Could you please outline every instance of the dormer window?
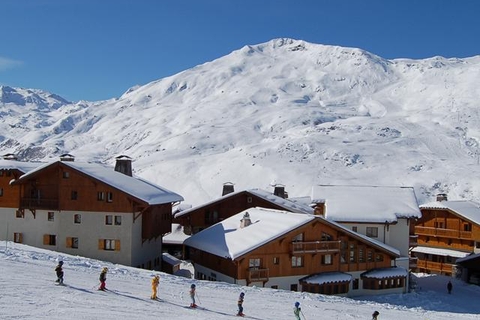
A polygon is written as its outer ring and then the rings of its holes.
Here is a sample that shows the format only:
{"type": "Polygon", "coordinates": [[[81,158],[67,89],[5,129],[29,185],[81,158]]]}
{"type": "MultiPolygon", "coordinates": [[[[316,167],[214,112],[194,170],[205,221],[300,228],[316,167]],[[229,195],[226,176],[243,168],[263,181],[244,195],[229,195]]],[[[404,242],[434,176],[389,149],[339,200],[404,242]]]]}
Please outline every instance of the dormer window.
{"type": "Polygon", "coordinates": [[[68,179],[69,177],[69,172],[67,171],[63,171],[63,177],[64,179],[68,179]]]}

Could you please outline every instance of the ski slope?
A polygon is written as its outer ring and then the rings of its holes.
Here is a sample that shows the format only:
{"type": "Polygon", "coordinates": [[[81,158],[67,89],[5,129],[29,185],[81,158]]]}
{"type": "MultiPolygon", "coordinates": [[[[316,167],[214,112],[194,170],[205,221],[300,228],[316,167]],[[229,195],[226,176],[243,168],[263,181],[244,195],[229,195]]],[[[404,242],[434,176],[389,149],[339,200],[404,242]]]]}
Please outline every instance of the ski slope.
{"type": "Polygon", "coordinates": [[[201,319],[220,320],[236,318],[236,302],[240,292],[245,292],[244,311],[248,318],[267,320],[292,320],[295,300],[300,302],[305,319],[371,319],[371,314],[377,309],[380,313],[379,320],[387,319],[398,320],[476,319],[480,319],[480,305],[474,302],[480,295],[480,287],[454,280],[453,295],[448,295],[446,291],[447,277],[418,275],[417,291],[411,294],[364,297],[354,299],[252,287],[243,287],[217,282],[199,281],[146,270],[138,269],[80,257],[67,255],[10,242],[0,241],[0,319],[63,319],[168,319],[197,320],[201,319]],[[150,300],[150,281],[154,274],[160,274],[159,301],[150,300]],[[64,261],[65,286],[56,285],[54,268],[60,259],[64,261]],[[109,268],[107,279],[107,292],[97,291],[99,271],[105,266],[109,268]],[[190,302],[188,293],[191,283],[196,283],[198,309],[187,308],[190,302]]]}

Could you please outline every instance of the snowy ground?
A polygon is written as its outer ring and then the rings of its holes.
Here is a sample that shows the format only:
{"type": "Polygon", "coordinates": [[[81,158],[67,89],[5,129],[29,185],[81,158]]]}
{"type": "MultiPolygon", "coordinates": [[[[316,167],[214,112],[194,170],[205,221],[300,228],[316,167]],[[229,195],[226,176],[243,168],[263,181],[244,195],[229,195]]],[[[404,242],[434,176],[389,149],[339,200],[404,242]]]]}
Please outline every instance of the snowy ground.
{"type": "Polygon", "coordinates": [[[371,319],[372,312],[377,309],[380,313],[379,320],[383,319],[414,320],[418,319],[429,320],[454,318],[455,319],[480,319],[480,304],[475,302],[480,296],[480,287],[453,280],[454,290],[452,295],[448,295],[445,288],[448,278],[441,276],[417,275],[418,288],[416,293],[397,295],[390,295],[352,299],[251,287],[242,287],[216,282],[198,281],[160,273],[159,301],[150,300],[150,281],[155,272],[112,264],[80,257],[67,255],[8,242],[0,241],[0,319],[140,319],[205,319],[216,320],[234,318],[236,311],[236,300],[241,290],[246,293],[244,308],[248,318],[267,320],[294,319],[292,308],[295,301],[300,301],[305,319],[371,319]],[[189,304],[188,290],[192,282],[197,283],[198,303],[202,309],[193,310],[185,307],[189,304]],[[64,260],[65,280],[66,286],[58,286],[54,284],[55,276],[54,267],[59,259],[64,260]],[[102,266],[107,266],[109,270],[107,286],[111,291],[103,292],[97,290],[99,273],[102,266]]]}

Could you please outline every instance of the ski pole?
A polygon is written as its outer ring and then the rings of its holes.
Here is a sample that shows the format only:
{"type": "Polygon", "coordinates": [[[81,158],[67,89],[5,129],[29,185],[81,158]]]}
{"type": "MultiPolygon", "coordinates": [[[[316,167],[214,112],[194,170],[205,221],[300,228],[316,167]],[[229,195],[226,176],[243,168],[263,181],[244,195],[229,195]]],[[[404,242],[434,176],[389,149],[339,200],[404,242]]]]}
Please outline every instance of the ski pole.
{"type": "Polygon", "coordinates": [[[199,299],[198,293],[195,293],[196,298],[197,297],[199,304],[201,304],[200,297],[199,299]]]}
{"type": "Polygon", "coordinates": [[[306,320],[306,318],[301,310],[300,311],[301,315],[303,316],[304,320],[306,320]]]}

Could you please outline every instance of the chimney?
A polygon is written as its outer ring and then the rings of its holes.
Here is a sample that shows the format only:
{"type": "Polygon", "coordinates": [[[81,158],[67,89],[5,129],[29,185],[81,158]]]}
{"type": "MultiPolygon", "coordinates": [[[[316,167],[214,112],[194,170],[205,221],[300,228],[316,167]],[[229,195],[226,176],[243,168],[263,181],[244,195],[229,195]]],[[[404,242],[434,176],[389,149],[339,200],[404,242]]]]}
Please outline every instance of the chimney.
{"type": "Polygon", "coordinates": [[[132,159],[129,157],[125,155],[121,155],[117,157],[116,158],[115,171],[122,173],[128,176],[132,176],[132,159]]]}
{"type": "Polygon", "coordinates": [[[14,154],[10,153],[3,155],[3,160],[10,160],[17,161],[18,159],[14,154]]]}
{"type": "Polygon", "coordinates": [[[314,215],[319,216],[325,217],[325,202],[323,201],[315,201],[313,205],[314,213],[314,215]]]}
{"type": "Polygon", "coordinates": [[[240,228],[244,228],[252,224],[250,217],[248,212],[246,212],[243,217],[240,221],[240,228]]]}
{"type": "Polygon", "coordinates": [[[447,201],[448,200],[447,198],[447,194],[443,193],[439,194],[437,194],[436,199],[437,202],[447,201]]]}
{"type": "Polygon", "coordinates": [[[227,182],[223,184],[222,196],[227,195],[225,194],[233,193],[234,191],[234,184],[230,182],[227,182]]]}
{"type": "Polygon", "coordinates": [[[275,195],[282,198],[287,198],[287,193],[285,191],[285,186],[280,184],[278,184],[274,186],[274,195],[275,195]]]}
{"type": "Polygon", "coordinates": [[[69,154],[64,154],[60,155],[60,160],[66,162],[73,162],[75,158],[73,155],[69,154]]]}

